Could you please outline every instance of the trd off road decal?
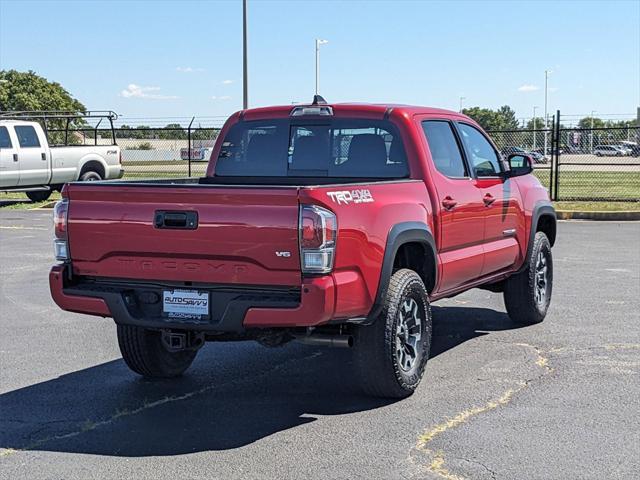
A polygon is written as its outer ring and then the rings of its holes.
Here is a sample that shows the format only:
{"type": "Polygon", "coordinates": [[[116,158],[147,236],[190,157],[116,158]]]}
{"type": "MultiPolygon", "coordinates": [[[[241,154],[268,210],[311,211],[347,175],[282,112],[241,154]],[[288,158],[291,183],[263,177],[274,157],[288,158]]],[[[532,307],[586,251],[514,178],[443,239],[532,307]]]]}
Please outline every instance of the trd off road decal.
{"type": "Polygon", "coordinates": [[[355,190],[350,190],[327,192],[327,195],[331,198],[334,203],[347,205],[352,203],[356,204],[365,203],[370,203],[375,201],[369,189],[357,189],[355,190]]]}

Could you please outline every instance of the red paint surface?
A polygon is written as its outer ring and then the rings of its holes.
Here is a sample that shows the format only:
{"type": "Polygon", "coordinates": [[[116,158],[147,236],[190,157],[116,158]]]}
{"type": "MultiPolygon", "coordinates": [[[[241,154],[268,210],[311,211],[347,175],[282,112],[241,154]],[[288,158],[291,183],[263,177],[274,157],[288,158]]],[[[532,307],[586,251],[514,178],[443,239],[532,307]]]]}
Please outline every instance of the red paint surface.
{"type": "MultiPolygon", "coordinates": [[[[364,316],[371,310],[377,291],[387,236],[394,225],[406,221],[423,222],[432,230],[438,250],[438,282],[431,296],[437,299],[510,273],[521,266],[526,250],[532,210],[536,202],[549,199],[547,192],[532,175],[504,180],[500,178],[455,180],[445,177],[435,169],[420,122],[426,119],[451,119],[476,124],[465,116],[442,110],[417,107],[377,105],[333,105],[335,117],[382,118],[386,112],[398,128],[405,143],[411,175],[409,179],[397,182],[313,187],[229,187],[212,185],[158,186],[113,185],[96,187],[89,184],[70,184],[64,193],[70,200],[68,228],[73,271],[75,275],[166,281],[183,281],[251,285],[283,285],[307,288],[298,309],[250,309],[245,318],[246,326],[301,326],[321,324],[331,319],[364,316]],[[311,279],[301,276],[298,240],[298,213],[300,204],[316,204],[335,212],[338,222],[335,268],[331,274],[311,279]],[[199,213],[199,227],[195,230],[161,230],[154,228],[153,219],[155,210],[193,210],[199,213]],[[326,192],[367,188],[375,201],[369,203],[337,204],[326,192]],[[449,197],[457,202],[451,210],[443,209],[442,202],[449,197]],[[489,207],[482,199],[488,194],[496,198],[489,207]],[[505,237],[503,231],[515,229],[514,236],[505,237]],[[281,251],[291,252],[289,257],[276,256],[281,251]]],[[[51,290],[56,302],[65,309],[103,315],[107,306],[94,299],[64,296],[58,270],[52,270],[51,290]]],[[[287,117],[292,106],[250,109],[244,113],[244,120],[287,117]]],[[[213,151],[207,174],[212,175],[225,132],[240,118],[235,113],[226,123],[213,151]]]]}

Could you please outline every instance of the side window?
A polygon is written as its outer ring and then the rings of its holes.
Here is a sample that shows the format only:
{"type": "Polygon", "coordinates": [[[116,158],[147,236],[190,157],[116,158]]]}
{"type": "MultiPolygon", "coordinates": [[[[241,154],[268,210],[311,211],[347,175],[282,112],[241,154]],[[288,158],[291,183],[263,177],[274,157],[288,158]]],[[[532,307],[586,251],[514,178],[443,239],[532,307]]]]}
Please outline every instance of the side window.
{"type": "Polygon", "coordinates": [[[485,176],[496,176],[501,172],[499,158],[497,154],[490,143],[481,132],[474,127],[460,122],[459,127],[470,163],[476,175],[480,177],[485,176]]]}
{"type": "Polygon", "coordinates": [[[34,126],[27,126],[24,125],[20,126],[15,126],[15,131],[19,141],[20,147],[27,148],[36,148],[40,147],[40,143],[36,132],[34,126]]]}
{"type": "Polygon", "coordinates": [[[437,170],[448,177],[467,177],[468,175],[458,144],[453,133],[451,123],[444,121],[425,121],[421,124],[427,139],[431,156],[437,170]]]}
{"type": "Polygon", "coordinates": [[[6,127],[0,127],[0,148],[5,148],[9,149],[12,148],[12,144],[8,131],[6,127]]]}

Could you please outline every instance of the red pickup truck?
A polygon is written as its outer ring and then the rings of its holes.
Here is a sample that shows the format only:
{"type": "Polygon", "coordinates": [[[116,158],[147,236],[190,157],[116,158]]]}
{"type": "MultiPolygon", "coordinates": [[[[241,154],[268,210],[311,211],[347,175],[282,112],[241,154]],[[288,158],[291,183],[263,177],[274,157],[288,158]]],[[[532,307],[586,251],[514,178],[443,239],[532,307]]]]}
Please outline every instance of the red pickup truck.
{"type": "Polygon", "coordinates": [[[512,321],[531,324],[544,320],[552,290],[552,248],[556,235],[556,216],[546,191],[532,173],[531,159],[524,154],[511,154],[506,160],[482,129],[469,117],[445,110],[399,105],[328,104],[319,96],[309,105],[247,109],[230,116],[219,135],[205,177],[199,179],[74,183],[65,186],[62,199],[55,207],[55,244],[57,263],[49,274],[53,300],[64,310],[114,318],[122,355],[131,370],[148,377],[175,377],[187,369],[205,341],[255,340],[270,347],[294,340],[313,344],[352,347],[364,390],[376,396],[401,397],[412,394],[421,380],[429,355],[432,329],[430,303],[478,287],[502,293],[512,321]]]}

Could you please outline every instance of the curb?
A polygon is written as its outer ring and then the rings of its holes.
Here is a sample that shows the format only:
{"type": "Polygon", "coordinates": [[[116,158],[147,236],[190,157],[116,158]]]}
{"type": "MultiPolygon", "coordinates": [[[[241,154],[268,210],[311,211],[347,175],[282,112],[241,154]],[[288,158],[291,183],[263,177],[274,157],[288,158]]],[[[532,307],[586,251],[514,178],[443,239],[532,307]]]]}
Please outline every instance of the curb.
{"type": "Polygon", "coordinates": [[[557,210],[556,213],[558,219],[563,220],[588,220],[611,221],[635,221],[640,220],[640,211],[577,211],[557,210]]]}

